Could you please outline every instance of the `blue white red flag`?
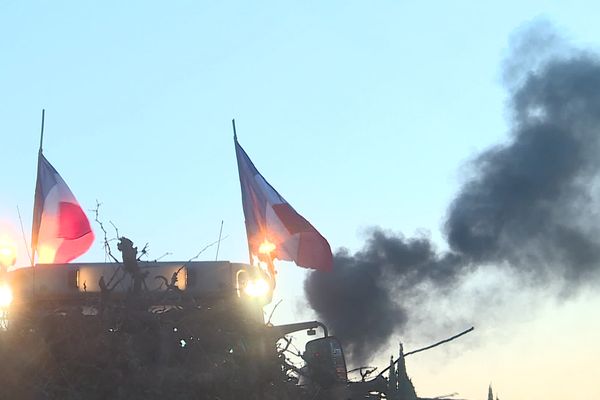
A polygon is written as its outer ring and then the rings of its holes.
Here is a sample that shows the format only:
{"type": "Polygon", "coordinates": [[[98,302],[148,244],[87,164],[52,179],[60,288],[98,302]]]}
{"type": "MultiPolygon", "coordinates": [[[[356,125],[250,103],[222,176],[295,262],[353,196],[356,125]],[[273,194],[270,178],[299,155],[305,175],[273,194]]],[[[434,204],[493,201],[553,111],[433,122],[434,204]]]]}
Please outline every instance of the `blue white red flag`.
{"type": "Polygon", "coordinates": [[[273,259],[294,261],[298,266],[326,271],[331,270],[333,263],[333,259],[330,246],[326,239],[281,196],[261,175],[234,136],[244,212],[250,255],[259,259],[266,253],[273,259]]]}
{"type": "Polygon", "coordinates": [[[67,185],[55,169],[40,151],[38,161],[37,180],[36,184],[32,233],[32,248],[34,257],[37,252],[37,263],[66,263],[83,254],[89,249],[94,240],[94,236],[88,218],[67,185]]]}

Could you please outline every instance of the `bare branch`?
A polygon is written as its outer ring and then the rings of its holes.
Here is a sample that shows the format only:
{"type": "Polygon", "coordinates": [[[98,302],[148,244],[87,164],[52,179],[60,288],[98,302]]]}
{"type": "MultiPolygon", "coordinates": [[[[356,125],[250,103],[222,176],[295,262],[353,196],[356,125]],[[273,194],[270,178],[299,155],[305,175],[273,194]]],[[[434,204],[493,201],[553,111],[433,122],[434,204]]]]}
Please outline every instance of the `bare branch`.
{"type": "Polygon", "coordinates": [[[34,264],[33,256],[31,252],[30,251],[31,248],[28,243],[26,237],[21,216],[20,210],[18,205],[17,204],[18,219],[19,217],[20,226],[23,237],[23,239],[25,243],[25,249],[26,247],[28,257],[30,261],[30,265],[33,266],[34,264]]]}
{"type": "Polygon", "coordinates": [[[196,259],[205,251],[209,248],[223,241],[228,238],[229,235],[226,235],[226,236],[209,244],[204,247],[193,257],[188,260],[188,262],[190,262],[196,259]]]}
{"type": "Polygon", "coordinates": [[[404,357],[420,352],[433,348],[445,343],[449,342],[462,336],[469,333],[474,330],[474,326],[462,332],[447,339],[438,342],[429,346],[408,352],[404,354],[404,357]]]}
{"type": "Polygon", "coordinates": [[[153,262],[157,262],[165,257],[169,255],[171,255],[174,253],[170,252],[165,252],[164,254],[154,260],[153,261],[153,262]]]}
{"type": "Polygon", "coordinates": [[[109,285],[109,291],[111,291],[123,281],[127,275],[127,273],[123,271],[123,272],[120,278],[111,286],[110,285],[115,277],[116,277],[117,273],[122,269],[120,265],[115,271],[112,276],[107,285],[108,287],[109,285]]]}
{"type": "MultiPolygon", "coordinates": [[[[407,356],[427,350],[436,347],[440,345],[451,341],[469,333],[476,328],[472,327],[462,332],[447,339],[443,340],[431,345],[415,350],[405,353],[394,362],[395,365],[400,360],[407,356]]],[[[380,372],[378,376],[382,375],[390,369],[391,365],[386,368],[380,372]]]]}
{"type": "Polygon", "coordinates": [[[286,344],[284,348],[279,351],[279,353],[283,353],[287,351],[292,343],[292,339],[290,338],[284,337],[282,338],[286,343],[286,344]]]}
{"type": "Polygon", "coordinates": [[[175,286],[178,281],[178,275],[181,270],[186,266],[184,265],[183,265],[175,271],[172,275],[171,280],[171,285],[174,286],[175,286]]]}
{"type": "Polygon", "coordinates": [[[115,231],[117,239],[118,238],[120,237],[118,229],[116,225],[110,220],[109,221],[110,225],[111,224],[115,231]]]}
{"type": "MultiPolygon", "coordinates": [[[[170,282],[169,281],[166,277],[161,275],[155,276],[155,279],[159,279],[163,281],[166,288],[165,290],[168,291],[181,292],[181,289],[177,286],[178,280],[178,275],[185,266],[185,264],[180,267],[172,274],[170,282]]],[[[162,288],[163,284],[161,282],[161,286],[157,289],[159,290],[162,288]]]]}
{"type": "Polygon", "coordinates": [[[164,285],[167,289],[168,291],[169,284],[168,279],[165,277],[161,275],[159,275],[154,277],[155,280],[161,280],[163,281],[157,289],[157,290],[161,290],[163,286],[164,285]]]}
{"type": "MultiPolygon", "coordinates": [[[[95,215],[95,221],[100,227],[103,233],[104,237],[104,243],[103,241],[104,246],[105,254],[111,258],[114,262],[119,263],[119,261],[112,253],[111,247],[109,242],[115,239],[108,239],[108,235],[106,230],[102,222],[99,217],[99,210],[102,203],[96,200],[96,208],[92,210],[95,215]]],[[[114,228],[114,223],[113,226],[114,228]]],[[[116,226],[115,229],[116,231],[116,226]]],[[[118,235],[118,230],[117,233],[118,235]]]]}
{"type": "Polygon", "coordinates": [[[141,248],[140,255],[137,257],[137,261],[140,261],[142,257],[148,254],[149,241],[148,243],[147,241],[142,249],[141,248]]]}
{"type": "Polygon", "coordinates": [[[269,325],[271,324],[271,319],[274,313],[278,307],[283,301],[283,299],[280,299],[275,305],[271,311],[270,315],[269,316],[266,324],[269,325]]]}

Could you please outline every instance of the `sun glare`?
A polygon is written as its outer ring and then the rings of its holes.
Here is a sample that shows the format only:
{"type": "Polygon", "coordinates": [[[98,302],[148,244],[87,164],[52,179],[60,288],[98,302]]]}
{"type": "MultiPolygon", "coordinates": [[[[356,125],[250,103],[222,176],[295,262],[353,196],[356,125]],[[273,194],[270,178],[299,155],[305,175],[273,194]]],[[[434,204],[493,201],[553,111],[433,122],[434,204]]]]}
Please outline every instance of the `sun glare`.
{"type": "Polygon", "coordinates": [[[252,280],[248,281],[244,289],[244,291],[248,296],[253,297],[261,297],[266,295],[269,291],[269,283],[265,279],[259,278],[260,279],[252,280]]]}
{"type": "Polygon", "coordinates": [[[42,264],[45,263],[49,263],[53,262],[55,256],[56,250],[55,248],[48,246],[41,246],[37,249],[38,257],[38,263],[42,264]]]}
{"type": "Polygon", "coordinates": [[[268,255],[276,249],[276,245],[268,240],[269,239],[265,239],[260,245],[258,250],[260,254],[266,254],[268,255]]]}
{"type": "Polygon", "coordinates": [[[4,238],[0,238],[0,266],[7,267],[14,265],[16,258],[16,250],[14,244],[9,240],[4,238]]]}
{"type": "Polygon", "coordinates": [[[13,296],[11,288],[6,284],[2,284],[1,286],[0,284],[0,308],[8,308],[12,302],[13,300],[13,296]]]}

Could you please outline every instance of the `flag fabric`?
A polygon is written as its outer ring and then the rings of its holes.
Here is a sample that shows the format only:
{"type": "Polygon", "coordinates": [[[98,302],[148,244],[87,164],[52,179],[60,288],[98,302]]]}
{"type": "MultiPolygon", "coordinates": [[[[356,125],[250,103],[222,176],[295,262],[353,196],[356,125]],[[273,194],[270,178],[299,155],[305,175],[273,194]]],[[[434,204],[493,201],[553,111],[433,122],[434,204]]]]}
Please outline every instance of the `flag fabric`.
{"type": "Polygon", "coordinates": [[[281,196],[261,175],[234,136],[235,145],[241,188],[243,207],[250,253],[252,257],[260,257],[260,253],[265,253],[264,246],[268,245],[271,258],[281,260],[294,261],[298,266],[325,271],[332,270],[333,260],[330,246],[326,239],[281,196]]]}
{"type": "Polygon", "coordinates": [[[38,164],[32,232],[32,252],[38,255],[37,263],[66,263],[83,254],[89,249],[94,239],[94,234],[90,226],[88,218],[65,182],[40,151],[38,159],[38,164]]]}

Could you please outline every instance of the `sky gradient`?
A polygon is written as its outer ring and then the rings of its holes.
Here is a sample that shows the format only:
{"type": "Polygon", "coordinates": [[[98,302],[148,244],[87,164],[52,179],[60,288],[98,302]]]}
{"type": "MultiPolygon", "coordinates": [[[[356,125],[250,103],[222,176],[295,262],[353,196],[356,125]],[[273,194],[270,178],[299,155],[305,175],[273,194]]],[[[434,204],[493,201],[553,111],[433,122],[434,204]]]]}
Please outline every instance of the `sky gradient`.
{"type": "MultiPolygon", "coordinates": [[[[101,219],[115,222],[121,233],[141,245],[149,241],[152,260],[170,251],[169,260],[187,260],[217,237],[222,219],[227,238],[221,245],[219,259],[247,261],[247,248],[230,119],[235,118],[239,141],[267,180],[328,239],[333,248],[361,249],[365,231],[375,226],[410,235],[427,231],[442,251],[447,247],[441,230],[447,209],[468,172],[468,162],[482,150],[506,141],[510,119],[507,110],[508,93],[502,82],[503,64],[510,55],[510,39],[532,20],[543,18],[552,22],[559,33],[578,47],[598,50],[597,7],[588,2],[505,2],[492,6],[473,1],[439,2],[357,1],[224,2],[220,1],[136,2],[34,2],[5,0],[0,5],[0,178],[0,227],[19,242],[18,265],[28,263],[15,207],[20,206],[26,233],[30,232],[41,109],[47,109],[44,154],[64,178],[84,208],[91,210],[99,200],[101,219]]],[[[496,308],[480,321],[467,318],[468,293],[457,299],[462,307],[432,298],[432,311],[446,310],[445,319],[475,324],[478,329],[460,342],[406,360],[418,393],[431,396],[457,392],[466,399],[484,398],[490,381],[502,399],[600,399],[599,372],[600,347],[594,340],[600,333],[597,315],[600,296],[591,289],[559,301],[545,292],[503,294],[496,308]]],[[[285,322],[312,317],[301,297],[305,271],[288,264],[281,265],[278,299],[285,299],[276,321],[285,322]]],[[[429,322],[435,313],[420,320],[417,332],[397,332],[409,350],[456,333],[429,322]]],[[[475,277],[472,285],[494,289],[502,277],[475,277]]],[[[81,261],[105,260],[99,239],[81,261]]],[[[216,257],[212,248],[204,254],[208,260],[216,257]]],[[[380,355],[377,365],[384,365],[388,356],[380,355]]]]}

